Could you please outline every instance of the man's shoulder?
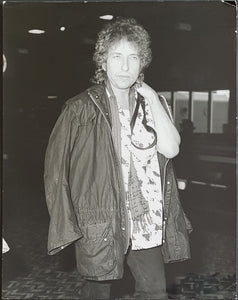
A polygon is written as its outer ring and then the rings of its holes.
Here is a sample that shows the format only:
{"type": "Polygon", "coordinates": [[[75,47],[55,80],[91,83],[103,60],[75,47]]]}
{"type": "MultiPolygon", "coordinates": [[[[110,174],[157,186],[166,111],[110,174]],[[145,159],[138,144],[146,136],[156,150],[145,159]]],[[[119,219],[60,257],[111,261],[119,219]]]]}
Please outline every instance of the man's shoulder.
{"type": "Polygon", "coordinates": [[[68,99],[65,103],[65,105],[70,106],[68,107],[72,107],[76,105],[85,103],[90,100],[89,99],[87,91],[89,89],[84,90],[84,91],[79,93],[68,99]]]}
{"type": "Polygon", "coordinates": [[[67,107],[74,109],[78,109],[87,106],[94,105],[90,96],[91,95],[96,98],[99,97],[101,98],[105,90],[104,86],[100,85],[93,85],[82,92],[72,97],[66,101],[64,106],[69,106],[67,107]]]}

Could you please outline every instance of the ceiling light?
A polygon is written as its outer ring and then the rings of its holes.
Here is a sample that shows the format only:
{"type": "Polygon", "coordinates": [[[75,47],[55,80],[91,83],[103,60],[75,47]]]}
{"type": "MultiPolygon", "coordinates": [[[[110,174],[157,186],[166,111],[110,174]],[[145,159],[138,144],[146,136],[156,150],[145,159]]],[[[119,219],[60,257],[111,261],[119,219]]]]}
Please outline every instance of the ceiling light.
{"type": "Polygon", "coordinates": [[[44,30],[38,29],[32,29],[28,31],[28,33],[35,34],[43,34],[46,32],[44,30]]]}
{"type": "Polygon", "coordinates": [[[113,19],[113,15],[103,15],[99,17],[100,19],[107,20],[112,20],[113,19]]]}
{"type": "Polygon", "coordinates": [[[66,28],[63,26],[61,26],[60,29],[60,31],[65,31],[66,28]]]}

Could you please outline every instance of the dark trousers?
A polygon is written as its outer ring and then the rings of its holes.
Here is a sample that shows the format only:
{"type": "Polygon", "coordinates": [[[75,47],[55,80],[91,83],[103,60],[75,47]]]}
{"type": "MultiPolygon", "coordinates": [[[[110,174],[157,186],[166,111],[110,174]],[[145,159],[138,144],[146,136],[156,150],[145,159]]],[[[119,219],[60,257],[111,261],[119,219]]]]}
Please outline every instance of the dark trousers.
{"type": "MultiPolygon", "coordinates": [[[[135,292],[132,299],[151,299],[164,300],[169,298],[166,292],[166,284],[164,266],[162,255],[160,247],[154,247],[154,248],[143,250],[129,251],[126,261],[135,280],[135,292]]],[[[81,299],[110,299],[110,291],[112,283],[106,281],[102,282],[90,281],[85,281],[85,284],[81,292],[81,299]]]]}

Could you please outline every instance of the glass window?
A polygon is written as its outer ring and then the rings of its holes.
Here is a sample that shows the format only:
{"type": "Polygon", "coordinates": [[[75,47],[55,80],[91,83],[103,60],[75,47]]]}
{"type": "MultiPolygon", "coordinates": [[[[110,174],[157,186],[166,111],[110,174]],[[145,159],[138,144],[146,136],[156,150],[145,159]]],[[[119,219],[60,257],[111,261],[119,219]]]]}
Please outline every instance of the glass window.
{"type": "Polygon", "coordinates": [[[175,124],[176,128],[180,131],[182,120],[187,119],[189,119],[189,92],[187,91],[178,91],[174,92],[173,115],[174,113],[175,124]]]}
{"type": "Polygon", "coordinates": [[[230,91],[228,90],[217,90],[211,92],[211,113],[210,132],[213,133],[223,133],[223,125],[228,123],[228,113],[229,105],[230,91]]]}
{"type": "Polygon", "coordinates": [[[191,115],[191,121],[193,122],[194,128],[194,132],[197,133],[204,133],[208,132],[208,104],[209,96],[208,92],[192,92],[191,115]]]}

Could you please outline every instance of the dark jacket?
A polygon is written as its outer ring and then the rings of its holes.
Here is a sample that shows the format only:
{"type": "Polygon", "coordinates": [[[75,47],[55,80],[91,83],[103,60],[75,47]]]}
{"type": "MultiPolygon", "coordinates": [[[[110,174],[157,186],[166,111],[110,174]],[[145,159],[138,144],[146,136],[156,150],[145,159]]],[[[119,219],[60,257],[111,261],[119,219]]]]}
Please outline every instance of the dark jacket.
{"type": "MultiPolygon", "coordinates": [[[[111,117],[110,108],[105,89],[102,85],[95,85],[84,92],[67,101],[61,114],[58,119],[50,137],[46,153],[44,178],[45,182],[46,199],[50,216],[50,221],[48,239],[48,254],[54,254],[75,241],[77,266],[80,272],[85,278],[95,280],[108,280],[121,278],[123,274],[123,266],[124,258],[129,246],[130,232],[127,212],[125,206],[125,194],[123,188],[123,183],[121,167],[113,142],[111,131],[111,117]]],[[[164,200],[164,242],[162,248],[165,263],[188,259],[190,255],[187,231],[191,229],[180,204],[176,181],[171,160],[166,159],[162,154],[158,153],[158,157],[161,170],[164,200]]]]}

